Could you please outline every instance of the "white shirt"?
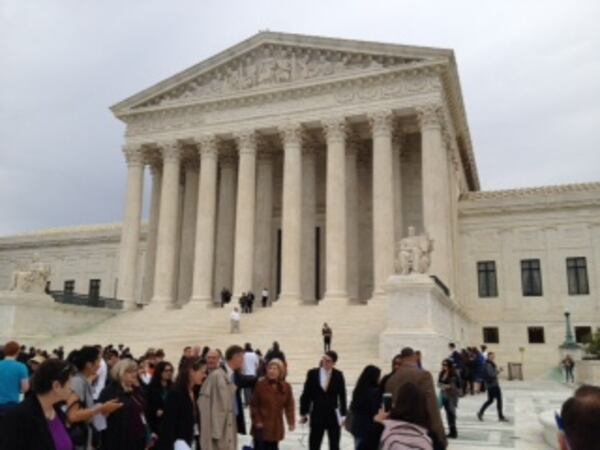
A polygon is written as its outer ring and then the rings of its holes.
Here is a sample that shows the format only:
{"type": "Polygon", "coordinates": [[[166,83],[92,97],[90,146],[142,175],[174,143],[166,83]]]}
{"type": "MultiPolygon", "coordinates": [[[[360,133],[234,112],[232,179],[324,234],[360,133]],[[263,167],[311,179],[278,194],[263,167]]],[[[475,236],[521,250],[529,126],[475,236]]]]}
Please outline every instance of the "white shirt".
{"type": "Polygon", "coordinates": [[[330,379],[331,375],[332,372],[327,372],[322,366],[319,370],[320,382],[320,384],[323,390],[326,391],[328,386],[328,383],[330,379]]]}
{"type": "Polygon", "coordinates": [[[231,312],[230,319],[233,321],[239,322],[241,317],[239,312],[236,312],[235,310],[231,312]]]}
{"type": "Polygon", "coordinates": [[[95,383],[92,387],[93,399],[96,400],[98,399],[100,394],[104,388],[106,384],[107,375],[108,369],[105,361],[102,357],[100,360],[100,366],[97,373],[97,377],[95,383]]]}
{"type": "Polygon", "coordinates": [[[262,297],[267,297],[268,299],[269,294],[268,289],[267,291],[266,289],[262,291],[262,297]]]}
{"type": "Polygon", "coordinates": [[[244,352],[244,365],[242,371],[243,374],[246,375],[256,376],[260,361],[257,354],[251,351],[244,352]]]}

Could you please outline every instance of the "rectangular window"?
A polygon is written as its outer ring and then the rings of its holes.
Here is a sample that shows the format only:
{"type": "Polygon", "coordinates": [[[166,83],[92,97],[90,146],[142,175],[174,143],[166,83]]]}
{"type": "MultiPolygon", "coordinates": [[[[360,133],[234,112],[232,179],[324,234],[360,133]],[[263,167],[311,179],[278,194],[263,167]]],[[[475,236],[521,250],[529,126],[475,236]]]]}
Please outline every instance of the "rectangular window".
{"type": "Polygon", "coordinates": [[[544,328],[542,327],[528,327],[528,339],[530,344],[544,344],[545,342],[544,328]]]}
{"type": "Polygon", "coordinates": [[[592,328],[589,326],[576,326],[575,329],[575,336],[576,342],[581,344],[589,342],[592,336],[592,328]]]}
{"type": "Polygon", "coordinates": [[[64,293],[66,294],[70,294],[74,293],[75,285],[75,280],[66,280],[64,283],[64,293]]]}
{"type": "Polygon", "coordinates": [[[566,259],[568,286],[569,295],[585,295],[589,294],[589,290],[586,259],[585,257],[574,257],[566,259]]]}
{"type": "Polygon", "coordinates": [[[90,280],[89,289],[89,297],[94,298],[98,298],[100,294],[100,290],[101,280],[99,279],[92,279],[90,280]]]}
{"type": "Polygon", "coordinates": [[[498,344],[499,342],[499,331],[498,327],[484,327],[483,330],[483,342],[486,344],[498,344]]]}
{"type": "Polygon", "coordinates": [[[522,288],[523,296],[543,296],[542,285],[542,280],[540,264],[540,259],[528,259],[521,261],[522,288]]]}
{"type": "Polygon", "coordinates": [[[495,261],[483,261],[477,263],[478,279],[478,289],[480,298],[491,297],[497,297],[498,294],[497,289],[497,282],[495,261]]]}

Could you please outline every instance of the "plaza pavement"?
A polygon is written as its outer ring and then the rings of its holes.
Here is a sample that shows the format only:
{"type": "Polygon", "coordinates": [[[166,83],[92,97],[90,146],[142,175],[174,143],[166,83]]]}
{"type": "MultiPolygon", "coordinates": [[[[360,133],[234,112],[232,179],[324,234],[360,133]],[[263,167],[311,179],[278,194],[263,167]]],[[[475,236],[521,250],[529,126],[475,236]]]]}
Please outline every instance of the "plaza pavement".
{"type": "MultiPolygon", "coordinates": [[[[483,423],[475,417],[478,410],[487,397],[482,394],[460,398],[457,423],[459,438],[455,440],[450,440],[449,450],[471,450],[486,449],[501,450],[506,449],[529,450],[545,450],[550,447],[543,441],[542,428],[537,416],[540,412],[550,409],[559,411],[562,404],[573,392],[573,387],[552,381],[505,381],[500,383],[503,390],[504,412],[510,423],[500,423],[497,419],[495,404],[491,405],[486,412],[483,423]]],[[[286,439],[280,444],[280,450],[302,450],[308,448],[308,426],[299,426],[295,432],[286,434],[286,439]]],[[[353,440],[349,433],[342,431],[342,450],[353,450],[353,440]]],[[[294,384],[293,387],[296,398],[300,395],[302,385],[294,384]]],[[[321,449],[327,450],[327,438],[325,438],[321,449]]],[[[242,437],[240,445],[249,442],[247,437],[242,437]]]]}

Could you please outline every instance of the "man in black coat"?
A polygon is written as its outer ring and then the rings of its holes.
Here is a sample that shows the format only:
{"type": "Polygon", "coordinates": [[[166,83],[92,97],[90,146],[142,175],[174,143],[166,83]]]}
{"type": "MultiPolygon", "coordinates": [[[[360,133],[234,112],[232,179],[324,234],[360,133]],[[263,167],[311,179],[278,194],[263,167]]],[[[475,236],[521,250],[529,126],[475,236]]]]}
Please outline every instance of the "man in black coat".
{"type": "Polygon", "coordinates": [[[342,372],[334,368],[338,358],[336,352],[328,351],[323,355],[320,367],[308,371],[302,394],[300,398],[300,407],[301,423],[306,423],[308,414],[310,414],[309,450],[320,450],[324,432],[328,432],[329,450],[339,450],[341,425],[347,413],[346,390],[344,377],[342,372]]]}

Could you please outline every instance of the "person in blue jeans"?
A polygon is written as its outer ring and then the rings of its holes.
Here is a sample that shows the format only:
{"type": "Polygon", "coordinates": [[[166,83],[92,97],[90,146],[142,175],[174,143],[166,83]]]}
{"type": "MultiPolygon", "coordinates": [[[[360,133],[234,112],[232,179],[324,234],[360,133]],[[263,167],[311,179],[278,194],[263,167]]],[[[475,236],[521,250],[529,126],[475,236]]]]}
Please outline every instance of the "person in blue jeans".
{"type": "Polygon", "coordinates": [[[18,405],[21,393],[25,393],[29,388],[29,376],[27,366],[21,362],[17,361],[20,349],[19,344],[13,340],[5,344],[3,351],[4,353],[4,359],[0,361],[0,418],[6,410],[18,405]]]}
{"type": "Polygon", "coordinates": [[[483,421],[483,415],[485,411],[495,400],[497,404],[498,418],[499,422],[506,422],[508,421],[503,414],[502,395],[498,380],[498,374],[502,371],[496,367],[495,360],[495,353],[489,352],[488,359],[484,367],[484,376],[488,389],[487,388],[488,398],[487,400],[483,405],[477,414],[478,420],[483,421]]]}

